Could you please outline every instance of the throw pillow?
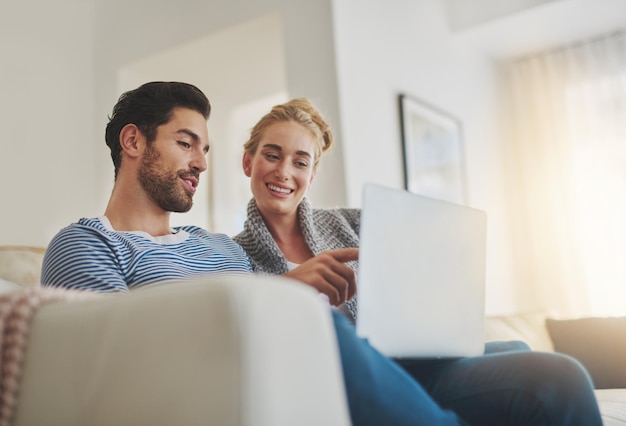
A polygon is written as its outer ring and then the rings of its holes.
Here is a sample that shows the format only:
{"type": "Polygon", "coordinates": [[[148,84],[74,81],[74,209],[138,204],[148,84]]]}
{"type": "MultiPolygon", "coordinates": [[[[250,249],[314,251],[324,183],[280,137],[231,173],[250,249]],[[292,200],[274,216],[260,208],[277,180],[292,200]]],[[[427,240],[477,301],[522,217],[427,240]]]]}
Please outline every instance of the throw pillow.
{"type": "Polygon", "coordinates": [[[25,286],[32,287],[39,287],[41,270],[45,249],[40,247],[20,246],[6,246],[0,245],[0,278],[12,282],[25,286]]]}
{"type": "Polygon", "coordinates": [[[578,319],[566,320],[546,319],[546,325],[554,345],[555,351],[569,355],[580,361],[590,374],[596,389],[619,388],[626,388],[626,338],[626,317],[593,317],[578,319]]]}

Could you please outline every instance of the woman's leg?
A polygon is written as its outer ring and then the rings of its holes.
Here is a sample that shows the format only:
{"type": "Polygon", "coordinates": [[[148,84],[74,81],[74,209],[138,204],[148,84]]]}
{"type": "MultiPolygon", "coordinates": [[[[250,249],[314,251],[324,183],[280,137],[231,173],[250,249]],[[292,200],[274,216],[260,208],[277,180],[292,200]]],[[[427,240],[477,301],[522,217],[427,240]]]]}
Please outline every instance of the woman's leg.
{"type": "Polygon", "coordinates": [[[476,357],[434,361],[402,360],[398,361],[429,393],[440,406],[452,410],[470,424],[491,425],[602,425],[601,419],[591,380],[582,366],[573,358],[560,354],[523,351],[513,351],[476,357]]]}
{"type": "Polygon", "coordinates": [[[402,426],[417,426],[456,425],[463,424],[452,411],[441,409],[417,382],[394,362],[377,351],[365,340],[356,335],[354,326],[340,313],[332,312],[338,340],[349,407],[353,425],[358,426],[370,425],[375,426],[389,425],[402,426]]]}

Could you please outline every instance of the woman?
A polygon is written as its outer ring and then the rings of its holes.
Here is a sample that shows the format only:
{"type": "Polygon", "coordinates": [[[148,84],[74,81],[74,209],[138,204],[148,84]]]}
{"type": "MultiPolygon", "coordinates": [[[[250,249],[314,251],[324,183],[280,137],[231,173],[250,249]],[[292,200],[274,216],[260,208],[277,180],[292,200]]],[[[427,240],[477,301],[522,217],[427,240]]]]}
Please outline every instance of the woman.
{"type": "MultiPolygon", "coordinates": [[[[305,196],[315,176],[320,157],[333,146],[333,135],[329,127],[309,101],[305,99],[294,99],[286,104],[276,107],[255,126],[248,142],[244,145],[243,168],[246,175],[251,178],[251,187],[254,197],[249,203],[244,231],[234,238],[246,250],[255,270],[275,274],[284,274],[320,254],[329,250],[358,246],[360,211],[356,209],[313,209],[305,196]],[[262,139],[270,141],[259,146],[262,139]]],[[[344,298],[340,294],[342,289],[330,286],[313,286],[322,294],[329,298],[331,304],[339,306],[353,322],[356,317],[356,300],[352,298],[354,290],[344,298]]],[[[346,262],[355,271],[356,261],[346,262]]]]}
{"type": "MultiPolygon", "coordinates": [[[[305,196],[315,176],[320,158],[332,146],[333,138],[330,128],[312,104],[307,99],[296,99],[277,105],[253,127],[250,138],[244,146],[243,167],[245,174],[250,177],[253,197],[248,206],[248,216],[243,231],[234,238],[246,250],[255,271],[291,276],[315,288],[329,299],[330,304],[341,307],[354,321],[356,317],[355,285],[342,268],[343,257],[355,259],[340,251],[350,247],[358,247],[359,211],[352,209],[313,209],[305,196]],[[327,280],[310,282],[309,278],[320,263],[334,272],[323,272],[327,280]]],[[[561,355],[509,350],[516,347],[505,344],[484,356],[443,360],[404,359],[395,361],[416,380],[412,389],[380,388],[377,378],[363,377],[366,382],[380,389],[381,405],[388,398],[393,406],[392,392],[414,392],[416,404],[410,410],[421,410],[421,400],[427,405],[432,402],[456,414],[469,424],[531,424],[535,425],[602,424],[588,375],[575,360],[561,355]]],[[[351,414],[355,414],[352,385],[345,373],[353,361],[348,348],[339,343],[351,414]]],[[[372,424],[370,418],[352,418],[354,424],[372,424]]],[[[356,268],[356,261],[350,261],[347,266],[356,268]]],[[[339,327],[353,327],[347,321],[339,327]]]]}

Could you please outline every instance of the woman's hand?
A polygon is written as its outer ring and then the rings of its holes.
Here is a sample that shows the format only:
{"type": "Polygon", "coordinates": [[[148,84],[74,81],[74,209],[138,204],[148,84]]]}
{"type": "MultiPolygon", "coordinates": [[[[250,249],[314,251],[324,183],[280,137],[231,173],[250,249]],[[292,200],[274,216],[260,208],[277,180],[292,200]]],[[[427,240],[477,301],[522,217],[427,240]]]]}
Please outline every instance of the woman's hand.
{"type": "Polygon", "coordinates": [[[296,268],[283,275],[299,281],[311,286],[327,296],[331,304],[335,306],[339,306],[349,300],[355,295],[357,287],[355,272],[344,262],[354,261],[358,260],[358,248],[345,248],[341,249],[325,251],[303,263],[296,268]]]}

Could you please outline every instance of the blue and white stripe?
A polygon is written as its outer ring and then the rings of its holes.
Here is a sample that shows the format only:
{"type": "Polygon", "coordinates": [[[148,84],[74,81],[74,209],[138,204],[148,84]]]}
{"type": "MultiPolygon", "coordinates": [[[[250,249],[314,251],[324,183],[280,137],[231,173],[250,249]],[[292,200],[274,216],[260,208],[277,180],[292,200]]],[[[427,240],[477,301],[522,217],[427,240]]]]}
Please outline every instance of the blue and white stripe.
{"type": "Polygon", "coordinates": [[[164,237],[153,237],[143,232],[115,232],[104,217],[91,219],[84,218],[60,231],[53,239],[47,249],[43,264],[41,280],[44,286],[91,290],[103,292],[126,291],[151,283],[194,276],[206,273],[251,273],[251,266],[243,249],[229,237],[223,234],[213,234],[194,226],[174,227],[175,234],[164,237]]]}

